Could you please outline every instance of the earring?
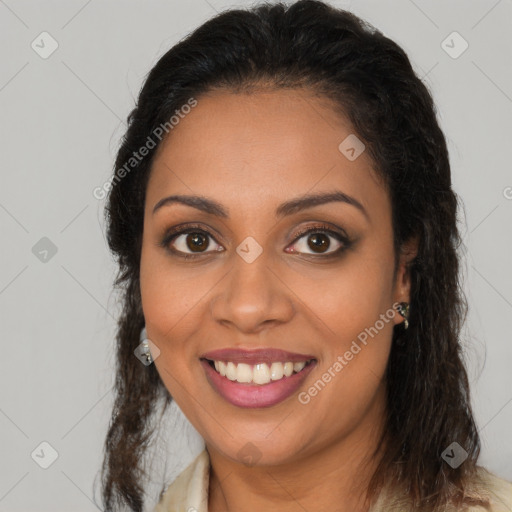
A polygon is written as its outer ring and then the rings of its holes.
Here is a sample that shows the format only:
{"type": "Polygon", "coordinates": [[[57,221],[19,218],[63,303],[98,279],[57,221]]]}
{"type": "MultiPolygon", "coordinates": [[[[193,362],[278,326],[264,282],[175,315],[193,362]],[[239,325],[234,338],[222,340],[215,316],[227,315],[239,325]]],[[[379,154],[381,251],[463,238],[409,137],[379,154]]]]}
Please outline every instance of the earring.
{"type": "Polygon", "coordinates": [[[143,327],[140,333],[139,341],[140,339],[141,345],[142,343],[140,356],[143,360],[145,357],[145,361],[142,361],[146,366],[152,363],[153,360],[148,342],[147,335],[145,326],[143,327]]]}
{"type": "Polygon", "coordinates": [[[408,320],[409,318],[409,303],[405,302],[400,302],[397,307],[397,310],[400,315],[404,318],[404,328],[407,329],[409,324],[408,320]]]}

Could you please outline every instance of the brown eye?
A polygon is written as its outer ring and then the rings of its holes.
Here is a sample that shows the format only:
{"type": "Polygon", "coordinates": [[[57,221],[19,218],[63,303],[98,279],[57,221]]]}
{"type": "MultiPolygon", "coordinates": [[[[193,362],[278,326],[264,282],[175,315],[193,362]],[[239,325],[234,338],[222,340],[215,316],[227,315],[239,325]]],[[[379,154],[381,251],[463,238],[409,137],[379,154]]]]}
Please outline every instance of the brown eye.
{"type": "Polygon", "coordinates": [[[197,233],[193,232],[195,233],[190,233],[186,235],[186,244],[189,249],[194,252],[201,252],[204,250],[206,250],[209,244],[207,236],[202,233],[197,233]]]}
{"type": "Polygon", "coordinates": [[[308,255],[329,256],[333,256],[342,252],[349,247],[351,243],[348,237],[330,229],[313,227],[301,232],[296,236],[296,240],[292,246],[290,252],[295,253],[300,253],[308,255]]]}
{"type": "Polygon", "coordinates": [[[213,252],[217,252],[222,250],[222,246],[216,243],[212,235],[205,231],[198,229],[189,229],[173,233],[169,236],[166,236],[162,242],[162,246],[166,247],[175,254],[185,257],[193,257],[195,255],[207,254],[213,252]],[[212,244],[211,241],[213,241],[217,248],[208,250],[212,244]]]}
{"type": "Polygon", "coordinates": [[[329,238],[326,234],[322,233],[316,233],[308,236],[307,239],[308,247],[310,247],[313,251],[322,253],[329,248],[330,244],[329,238]]]}

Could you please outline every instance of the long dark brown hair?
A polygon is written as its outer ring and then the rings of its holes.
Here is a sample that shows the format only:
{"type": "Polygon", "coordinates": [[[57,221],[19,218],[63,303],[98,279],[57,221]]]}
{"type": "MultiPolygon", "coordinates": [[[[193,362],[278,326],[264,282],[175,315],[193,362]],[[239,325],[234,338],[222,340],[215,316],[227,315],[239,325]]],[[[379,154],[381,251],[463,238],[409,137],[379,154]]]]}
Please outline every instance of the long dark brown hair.
{"type": "Polygon", "coordinates": [[[314,0],[301,0],[291,5],[262,4],[247,10],[229,10],[215,16],[165,53],[147,75],[136,105],[127,118],[128,125],[116,158],[113,177],[105,211],[109,246],[120,266],[115,285],[122,295],[122,314],[118,322],[115,400],[105,444],[105,455],[101,473],[103,505],[108,512],[124,507],[135,512],[143,511],[145,470],[140,462],[152,439],[151,419],[160,396],[168,406],[172,399],[162,382],[154,365],[144,366],[134,355],[144,323],[139,282],[139,271],[146,185],[158,142],[135,166],[130,159],[163,124],[169,126],[169,119],[193,98],[215,88],[246,94],[260,84],[274,88],[307,88],[330,100],[348,117],[386,185],[392,202],[392,221],[396,262],[402,244],[414,235],[419,237],[419,253],[410,266],[411,292],[409,328],[395,326],[387,373],[387,440],[367,493],[373,499],[384,484],[404,484],[412,503],[435,512],[444,504],[461,498],[468,478],[474,473],[480,445],[470,405],[467,374],[463,363],[459,335],[468,310],[460,279],[458,249],[462,242],[457,225],[458,200],[452,188],[447,146],[430,92],[413,70],[408,57],[397,44],[354,14],[314,0]],[[455,470],[442,459],[441,453],[454,441],[465,449],[469,458],[455,470]]]}

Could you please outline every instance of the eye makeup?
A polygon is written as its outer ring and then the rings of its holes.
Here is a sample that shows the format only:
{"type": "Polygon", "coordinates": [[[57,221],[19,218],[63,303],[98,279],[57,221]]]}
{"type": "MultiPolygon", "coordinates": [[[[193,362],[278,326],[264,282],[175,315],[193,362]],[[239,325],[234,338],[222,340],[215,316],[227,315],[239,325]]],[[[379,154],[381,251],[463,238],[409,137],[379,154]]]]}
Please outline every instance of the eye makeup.
{"type": "MultiPolygon", "coordinates": [[[[185,259],[194,259],[204,257],[219,252],[224,252],[225,249],[218,249],[188,253],[175,248],[173,245],[180,236],[185,235],[198,235],[206,239],[207,244],[206,248],[210,247],[210,243],[207,239],[212,239],[216,245],[217,243],[216,237],[210,230],[205,228],[202,224],[191,223],[189,224],[182,224],[167,229],[159,241],[158,246],[165,249],[170,255],[185,259]]],[[[335,240],[340,246],[336,250],[326,253],[304,253],[296,250],[286,251],[290,254],[300,254],[309,257],[327,259],[339,257],[348,249],[352,247],[353,241],[342,228],[334,228],[332,224],[322,223],[317,223],[298,230],[293,236],[293,241],[287,248],[294,245],[304,237],[319,234],[335,240]]],[[[329,241],[329,248],[331,244],[329,241]]]]}

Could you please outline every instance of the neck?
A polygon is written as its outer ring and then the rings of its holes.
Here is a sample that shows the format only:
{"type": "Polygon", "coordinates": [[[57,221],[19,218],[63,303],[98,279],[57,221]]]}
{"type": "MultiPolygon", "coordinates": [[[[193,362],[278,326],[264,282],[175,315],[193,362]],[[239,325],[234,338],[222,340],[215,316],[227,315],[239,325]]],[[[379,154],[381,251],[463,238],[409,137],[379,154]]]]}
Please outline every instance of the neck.
{"type": "Polygon", "coordinates": [[[368,512],[369,505],[366,499],[367,486],[378,462],[373,456],[377,448],[384,423],[384,408],[382,400],[376,400],[374,406],[355,428],[348,434],[312,451],[307,456],[297,457],[278,465],[266,466],[257,465],[250,467],[225,457],[211,446],[207,446],[211,464],[208,512],[252,512],[261,510],[287,512],[295,512],[307,510],[319,512],[336,510],[355,512],[368,512]]]}

